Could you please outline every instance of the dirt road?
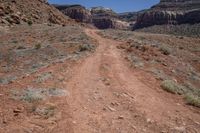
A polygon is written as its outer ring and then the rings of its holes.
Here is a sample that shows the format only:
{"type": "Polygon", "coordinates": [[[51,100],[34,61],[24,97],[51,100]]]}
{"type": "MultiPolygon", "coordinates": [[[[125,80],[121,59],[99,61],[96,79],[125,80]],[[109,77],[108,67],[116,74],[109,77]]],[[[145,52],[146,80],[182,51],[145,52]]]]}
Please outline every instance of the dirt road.
{"type": "MultiPolygon", "coordinates": [[[[141,81],[138,77],[132,70],[124,59],[120,50],[116,46],[120,44],[120,42],[100,37],[95,30],[86,29],[85,31],[87,35],[97,40],[99,45],[94,54],[86,59],[75,71],[72,79],[67,84],[70,94],[67,100],[72,118],[73,128],[73,132],[78,133],[112,133],[157,132],[198,132],[200,129],[200,118],[199,114],[187,106],[179,99],[174,97],[174,96],[163,91],[157,87],[148,85],[141,81]]],[[[152,77],[148,77],[150,81],[154,81],[152,77]]]]}
{"type": "MultiPolygon", "coordinates": [[[[181,132],[196,133],[200,132],[200,109],[186,105],[182,96],[174,95],[161,90],[159,81],[155,79],[152,75],[142,70],[131,67],[131,63],[126,60],[127,53],[123,49],[119,49],[119,44],[124,46],[124,42],[119,42],[115,40],[104,38],[97,34],[98,30],[77,28],[76,26],[72,27],[56,27],[52,30],[49,26],[47,27],[49,35],[46,35],[46,30],[41,31],[41,35],[37,36],[40,25],[31,35],[30,39],[32,43],[28,44],[25,48],[17,50],[13,49],[13,46],[19,47],[21,44],[20,40],[28,39],[19,27],[22,38],[19,38],[19,44],[15,42],[7,48],[7,40],[2,38],[8,37],[12,38],[13,36],[17,37],[20,35],[7,35],[1,38],[4,42],[2,46],[5,50],[12,49],[14,53],[19,52],[19,57],[14,60],[10,60],[15,57],[11,52],[7,53],[11,66],[7,68],[7,65],[1,64],[1,73],[6,78],[9,74],[20,75],[18,78],[7,84],[0,84],[0,133],[25,133],[29,132],[34,133],[124,133],[177,133],[181,132]],[[77,44],[95,44],[98,43],[96,50],[92,53],[88,54],[87,58],[82,58],[87,56],[87,51],[80,53],[77,44]],[[35,40],[42,38],[45,42],[56,35],[56,39],[50,42],[51,46],[44,46],[39,50],[31,49],[35,44],[35,40]],[[35,72],[27,73],[34,67],[41,64],[48,63],[42,67],[38,67],[35,72]],[[79,43],[71,44],[69,41],[72,36],[79,43]],[[88,36],[94,38],[89,40],[88,36]],[[13,68],[17,68],[16,72],[13,68]],[[18,64],[12,62],[14,61],[18,64]]],[[[158,38],[162,36],[153,35],[158,38]]],[[[94,45],[85,45],[89,47],[94,45]]]]}

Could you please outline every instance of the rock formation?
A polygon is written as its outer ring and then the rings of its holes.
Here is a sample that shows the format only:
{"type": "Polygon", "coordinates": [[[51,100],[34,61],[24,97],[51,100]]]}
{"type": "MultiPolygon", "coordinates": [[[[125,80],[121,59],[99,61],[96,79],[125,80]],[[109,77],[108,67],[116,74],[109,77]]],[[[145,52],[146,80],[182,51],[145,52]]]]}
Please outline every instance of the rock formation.
{"type": "Polygon", "coordinates": [[[89,23],[94,25],[95,26],[100,29],[114,28],[115,29],[126,29],[129,27],[129,23],[128,23],[124,21],[120,20],[118,14],[113,11],[113,10],[109,8],[99,7],[92,7],[91,9],[87,9],[84,7],[80,5],[54,5],[54,6],[66,15],[73,19],[74,19],[79,22],[89,23]]]}
{"type": "Polygon", "coordinates": [[[79,22],[91,23],[89,22],[91,22],[91,14],[89,10],[88,10],[84,7],[80,5],[53,5],[62,12],[67,16],[68,16],[73,19],[74,19],[79,22]]]}
{"type": "Polygon", "coordinates": [[[25,23],[30,23],[28,24],[36,23],[40,24],[41,23],[49,23],[60,24],[64,24],[68,23],[70,19],[64,15],[55,8],[52,6],[48,4],[46,0],[0,0],[0,24],[3,25],[11,25],[25,23]]]}
{"type": "Polygon", "coordinates": [[[106,29],[110,28],[117,29],[125,29],[130,25],[127,22],[123,21],[122,21],[118,18],[118,14],[113,11],[113,10],[109,8],[99,7],[93,7],[92,9],[91,7],[92,21],[92,22],[97,28],[102,29],[106,29]]]}
{"type": "Polygon", "coordinates": [[[200,23],[200,1],[198,0],[161,0],[160,3],[154,6],[149,10],[143,13],[138,16],[137,21],[134,27],[135,29],[140,28],[146,27],[154,25],[173,24],[181,24],[190,23],[188,24],[200,23]]]}

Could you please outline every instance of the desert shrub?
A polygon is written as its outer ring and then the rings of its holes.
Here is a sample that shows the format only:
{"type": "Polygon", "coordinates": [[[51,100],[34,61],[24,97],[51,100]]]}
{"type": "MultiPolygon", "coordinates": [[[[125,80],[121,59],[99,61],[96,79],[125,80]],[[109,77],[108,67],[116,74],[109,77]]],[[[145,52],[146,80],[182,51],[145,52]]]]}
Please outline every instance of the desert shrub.
{"type": "Polygon", "coordinates": [[[43,99],[43,96],[37,91],[31,90],[33,89],[28,89],[28,91],[27,89],[21,97],[21,100],[32,103],[35,102],[39,101],[43,99]]]}
{"type": "Polygon", "coordinates": [[[200,107],[200,90],[196,88],[186,85],[180,85],[175,82],[171,80],[166,80],[161,83],[161,87],[168,92],[175,94],[185,95],[184,96],[187,104],[190,105],[198,107],[200,107]]]}
{"type": "Polygon", "coordinates": [[[36,110],[34,112],[39,115],[42,116],[47,119],[50,117],[54,116],[56,107],[54,106],[47,106],[49,107],[40,108],[36,108],[36,110]]]}
{"type": "Polygon", "coordinates": [[[41,44],[36,44],[35,47],[36,51],[37,50],[41,48],[41,44]]]}
{"type": "Polygon", "coordinates": [[[36,81],[37,83],[41,83],[51,78],[52,78],[52,74],[50,72],[46,72],[48,73],[45,73],[38,75],[36,81]]]}
{"type": "Polygon", "coordinates": [[[141,58],[132,54],[131,54],[128,56],[128,60],[131,61],[132,65],[137,68],[141,68],[145,65],[144,64],[141,58]]]}
{"type": "Polygon", "coordinates": [[[30,26],[34,23],[30,20],[27,22],[29,26],[30,26]]]}
{"type": "Polygon", "coordinates": [[[79,50],[80,52],[87,51],[92,51],[94,48],[94,46],[90,44],[84,44],[79,46],[79,50]]]}
{"type": "Polygon", "coordinates": [[[165,55],[170,55],[171,53],[171,49],[169,47],[162,45],[159,50],[165,55]]]}
{"type": "Polygon", "coordinates": [[[42,88],[29,88],[25,90],[21,92],[22,91],[18,91],[16,90],[12,92],[12,93],[14,97],[12,98],[17,99],[31,103],[34,103],[45,99],[49,97],[58,96],[64,96],[66,95],[66,91],[62,89],[56,88],[46,88],[48,89],[42,88]]]}
{"type": "Polygon", "coordinates": [[[17,40],[13,40],[12,43],[18,43],[18,41],[17,40]]]}
{"type": "Polygon", "coordinates": [[[18,50],[22,49],[26,49],[26,47],[22,46],[18,46],[17,48],[18,50]]]}
{"type": "MultiPolygon", "coordinates": [[[[159,34],[157,33],[164,34],[169,34],[179,36],[184,36],[195,37],[199,37],[200,35],[200,24],[198,23],[196,24],[189,24],[173,25],[156,25],[140,29],[139,29],[135,31],[144,32],[154,33],[159,34]]],[[[182,39],[181,37],[180,39],[182,39]]]]}
{"type": "Polygon", "coordinates": [[[200,97],[197,96],[192,94],[187,94],[185,97],[185,99],[187,103],[188,104],[193,106],[200,107],[200,97]]]}
{"type": "Polygon", "coordinates": [[[161,83],[161,88],[168,92],[175,94],[184,94],[186,91],[184,87],[171,80],[166,80],[161,83]]]}

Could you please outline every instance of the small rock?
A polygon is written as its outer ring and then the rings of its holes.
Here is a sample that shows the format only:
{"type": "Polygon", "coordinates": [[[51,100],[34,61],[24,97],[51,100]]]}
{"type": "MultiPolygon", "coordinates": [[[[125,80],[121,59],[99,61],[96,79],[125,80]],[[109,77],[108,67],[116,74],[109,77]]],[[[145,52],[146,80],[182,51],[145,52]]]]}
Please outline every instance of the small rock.
{"type": "Polygon", "coordinates": [[[177,131],[182,133],[185,132],[186,128],[185,130],[185,127],[175,127],[174,129],[177,131]]]}
{"type": "Polygon", "coordinates": [[[19,113],[22,113],[23,112],[23,108],[22,107],[18,107],[12,111],[17,114],[19,113]]]}
{"type": "Polygon", "coordinates": [[[3,122],[2,120],[3,124],[7,124],[7,122],[8,122],[6,118],[3,118],[3,122]]]}
{"type": "Polygon", "coordinates": [[[105,85],[109,86],[111,84],[108,82],[106,82],[105,85]]]}
{"type": "Polygon", "coordinates": [[[195,121],[196,124],[199,125],[200,125],[200,122],[195,121]]]}
{"type": "Polygon", "coordinates": [[[111,105],[114,106],[119,106],[119,103],[117,102],[111,102],[111,105]]]}
{"type": "Polygon", "coordinates": [[[151,119],[148,118],[146,121],[148,122],[146,123],[151,123],[151,119]]]}
{"type": "Polygon", "coordinates": [[[124,119],[124,116],[119,116],[118,119],[124,119]]]}
{"type": "Polygon", "coordinates": [[[115,111],[117,110],[109,106],[108,107],[109,110],[114,112],[115,111]]]}
{"type": "Polygon", "coordinates": [[[106,111],[107,110],[104,106],[103,110],[106,111]]]}
{"type": "Polygon", "coordinates": [[[163,66],[169,66],[165,63],[162,63],[163,66]]]}

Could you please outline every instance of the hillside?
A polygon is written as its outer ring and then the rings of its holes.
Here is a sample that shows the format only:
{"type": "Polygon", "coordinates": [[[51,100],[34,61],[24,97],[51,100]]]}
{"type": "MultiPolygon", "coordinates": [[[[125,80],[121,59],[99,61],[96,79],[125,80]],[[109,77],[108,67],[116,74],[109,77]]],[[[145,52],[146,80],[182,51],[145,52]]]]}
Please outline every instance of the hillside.
{"type": "Polygon", "coordinates": [[[15,24],[28,23],[30,24],[35,23],[40,24],[45,23],[64,24],[68,23],[70,20],[69,18],[64,15],[55,8],[47,3],[45,0],[0,0],[0,24],[3,25],[11,25],[15,24]]]}

